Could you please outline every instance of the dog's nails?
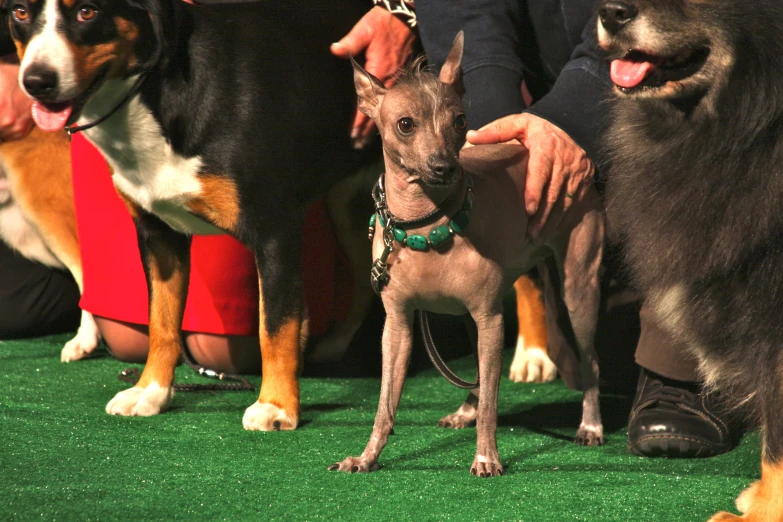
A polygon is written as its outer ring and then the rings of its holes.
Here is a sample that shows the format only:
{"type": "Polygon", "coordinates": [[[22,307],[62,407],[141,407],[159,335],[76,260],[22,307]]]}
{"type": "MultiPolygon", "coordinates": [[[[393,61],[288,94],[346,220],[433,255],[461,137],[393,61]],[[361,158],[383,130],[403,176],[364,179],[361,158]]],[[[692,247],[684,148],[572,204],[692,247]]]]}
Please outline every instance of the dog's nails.
{"type": "Polygon", "coordinates": [[[359,471],[359,467],[358,465],[354,465],[351,469],[351,473],[355,473],[359,471]]]}
{"type": "Polygon", "coordinates": [[[328,467],[328,471],[334,471],[339,469],[339,464],[333,464],[328,467]]]}

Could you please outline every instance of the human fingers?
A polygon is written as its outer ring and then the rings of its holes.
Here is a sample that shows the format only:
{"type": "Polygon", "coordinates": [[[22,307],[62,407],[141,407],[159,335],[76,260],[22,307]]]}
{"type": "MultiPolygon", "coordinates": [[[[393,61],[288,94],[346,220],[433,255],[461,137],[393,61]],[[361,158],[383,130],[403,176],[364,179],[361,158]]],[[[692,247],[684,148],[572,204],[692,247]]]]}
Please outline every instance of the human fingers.
{"type": "Polygon", "coordinates": [[[522,141],[527,129],[530,120],[528,114],[514,114],[503,117],[488,124],[476,131],[469,131],[467,134],[467,141],[475,145],[482,144],[487,144],[504,143],[514,139],[522,141]]]}
{"type": "Polygon", "coordinates": [[[526,209],[531,216],[528,225],[528,236],[537,241],[541,236],[542,231],[559,200],[564,181],[564,174],[556,156],[549,150],[533,149],[531,153],[528,169],[528,176],[525,189],[525,201],[526,209]]]}
{"type": "Polygon", "coordinates": [[[415,35],[409,26],[387,11],[377,7],[378,12],[374,19],[374,28],[373,36],[366,49],[365,54],[366,61],[365,69],[385,83],[387,87],[391,86],[396,76],[412,52],[415,35]]]}
{"type": "Polygon", "coordinates": [[[337,42],[331,44],[330,49],[333,55],[341,58],[348,59],[350,55],[356,56],[364,51],[368,46],[373,36],[373,29],[372,24],[368,17],[371,13],[367,13],[351,30],[351,31],[337,42]]]}

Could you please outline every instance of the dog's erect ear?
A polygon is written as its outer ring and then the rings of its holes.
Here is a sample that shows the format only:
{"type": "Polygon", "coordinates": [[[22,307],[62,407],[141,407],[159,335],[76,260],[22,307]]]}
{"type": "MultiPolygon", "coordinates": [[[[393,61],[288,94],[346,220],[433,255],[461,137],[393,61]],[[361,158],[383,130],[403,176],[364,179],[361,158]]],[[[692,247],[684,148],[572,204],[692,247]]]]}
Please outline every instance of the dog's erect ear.
{"type": "Polygon", "coordinates": [[[462,61],[464,45],[464,32],[460,30],[455,39],[452,48],[446,60],[441,69],[439,78],[442,83],[452,86],[461,97],[464,93],[464,87],[462,79],[461,61],[462,61]]]}
{"type": "Polygon", "coordinates": [[[380,80],[362,68],[351,56],[350,58],[354,72],[354,81],[358,99],[358,109],[371,118],[375,119],[377,112],[383,98],[386,93],[386,89],[380,81],[380,80]]]}
{"type": "Polygon", "coordinates": [[[140,61],[134,68],[134,72],[141,72],[149,69],[157,65],[163,65],[168,57],[168,47],[173,40],[175,27],[172,0],[126,0],[128,5],[146,12],[150,19],[155,39],[153,47],[140,61]]]}

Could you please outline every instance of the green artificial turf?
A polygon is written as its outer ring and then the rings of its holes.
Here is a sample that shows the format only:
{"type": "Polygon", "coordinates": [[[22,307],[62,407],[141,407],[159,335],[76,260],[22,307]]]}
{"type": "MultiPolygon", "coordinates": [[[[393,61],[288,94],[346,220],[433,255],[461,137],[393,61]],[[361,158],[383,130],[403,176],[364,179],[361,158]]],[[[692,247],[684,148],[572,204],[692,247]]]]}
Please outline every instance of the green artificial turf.
{"type": "MultiPolygon", "coordinates": [[[[758,433],[747,434],[736,451],[703,461],[636,458],[625,451],[625,435],[628,398],[605,395],[602,401],[608,443],[603,448],[582,448],[570,442],[579,421],[580,395],[558,382],[543,385],[515,384],[504,378],[500,389],[498,444],[507,475],[485,480],[468,475],[475,448],[475,429],[447,430],[436,428],[437,419],[457,408],[464,395],[430,369],[418,372],[406,384],[394,436],[381,457],[378,473],[350,475],[327,471],[327,466],[347,456],[360,454],[370,433],[379,394],[378,378],[302,378],[302,422],[297,432],[245,432],[240,424],[244,409],[256,399],[255,392],[178,393],[169,412],[152,418],[121,418],[104,414],[105,404],[127,385],[117,380],[118,372],[128,366],[107,356],[66,365],[59,362],[59,349],[68,336],[0,343],[0,520],[353,520],[704,521],[718,509],[732,509],[735,496],[758,475],[760,448],[758,433]]],[[[202,381],[183,366],[177,370],[178,382],[202,381]]],[[[464,357],[454,364],[465,375],[471,375],[472,358],[464,357]]]]}

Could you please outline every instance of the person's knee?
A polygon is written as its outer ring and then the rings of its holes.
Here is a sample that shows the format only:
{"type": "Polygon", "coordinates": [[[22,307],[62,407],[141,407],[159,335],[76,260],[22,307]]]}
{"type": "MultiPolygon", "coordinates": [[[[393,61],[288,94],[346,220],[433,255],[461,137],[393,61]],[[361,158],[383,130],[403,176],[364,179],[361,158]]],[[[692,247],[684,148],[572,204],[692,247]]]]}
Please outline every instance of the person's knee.
{"type": "Polygon", "coordinates": [[[254,374],[260,373],[261,362],[259,338],[255,336],[234,336],[203,333],[186,333],[185,340],[188,350],[197,363],[207,368],[220,372],[231,373],[254,374]]]}
{"type": "Polygon", "coordinates": [[[95,319],[108,350],[115,358],[125,362],[142,363],[146,361],[149,350],[149,338],[147,326],[96,316],[95,319]]]}

